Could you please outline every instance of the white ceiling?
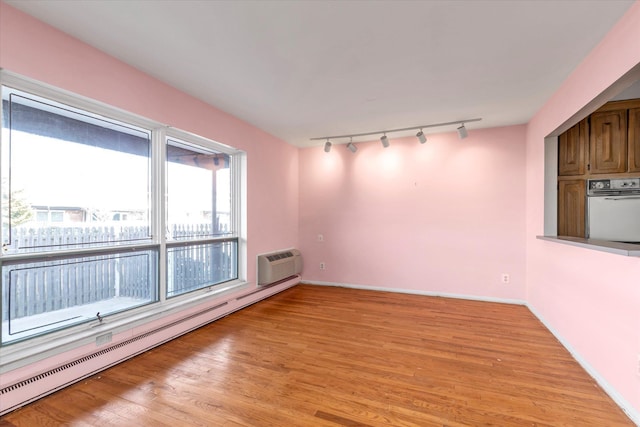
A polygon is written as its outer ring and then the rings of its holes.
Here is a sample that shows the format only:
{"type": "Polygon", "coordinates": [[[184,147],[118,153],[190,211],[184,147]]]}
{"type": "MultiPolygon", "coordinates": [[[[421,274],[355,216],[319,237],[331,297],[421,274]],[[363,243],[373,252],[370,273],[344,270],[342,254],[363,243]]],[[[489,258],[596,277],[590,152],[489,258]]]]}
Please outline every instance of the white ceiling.
{"type": "MultiPolygon", "coordinates": [[[[312,137],[359,133],[476,118],[484,120],[467,125],[469,129],[526,123],[628,9],[634,0],[518,0],[310,1],[103,0],[5,0],[9,4],[177,88],[238,117],[296,146],[322,145],[308,140],[312,137]]],[[[454,130],[455,126],[434,131],[454,130]]]]}

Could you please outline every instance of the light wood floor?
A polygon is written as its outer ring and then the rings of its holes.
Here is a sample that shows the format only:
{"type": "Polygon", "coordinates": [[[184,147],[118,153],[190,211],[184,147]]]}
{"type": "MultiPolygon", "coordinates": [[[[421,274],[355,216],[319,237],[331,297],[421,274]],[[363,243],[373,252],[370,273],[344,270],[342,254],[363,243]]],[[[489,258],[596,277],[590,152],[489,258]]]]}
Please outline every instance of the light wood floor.
{"type": "Polygon", "coordinates": [[[521,306],[348,289],[300,285],[220,320],[5,416],[0,422],[2,426],[40,426],[57,425],[92,426],[412,426],[630,426],[634,425],[532,314],[521,306]]]}

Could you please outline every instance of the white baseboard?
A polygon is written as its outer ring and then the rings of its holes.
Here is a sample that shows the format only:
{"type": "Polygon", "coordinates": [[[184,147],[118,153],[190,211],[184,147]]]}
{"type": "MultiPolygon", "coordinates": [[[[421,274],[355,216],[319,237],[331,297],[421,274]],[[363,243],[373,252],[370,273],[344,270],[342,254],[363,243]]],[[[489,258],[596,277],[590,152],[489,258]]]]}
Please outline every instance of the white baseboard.
{"type": "Polygon", "coordinates": [[[527,304],[529,309],[558,340],[580,365],[614,401],[636,425],[640,426],[640,413],[634,409],[632,405],[613,387],[574,349],[568,341],[553,328],[550,325],[533,307],[527,304]]]}
{"type": "Polygon", "coordinates": [[[327,286],[349,288],[376,291],[392,292],[428,296],[452,298],[490,302],[503,303],[519,305],[526,305],[526,301],[515,299],[508,299],[488,297],[472,295],[446,293],[440,292],[428,291],[412,289],[392,288],[364,285],[363,285],[329,282],[313,281],[308,281],[303,279],[301,284],[308,284],[322,286],[327,286]]]}
{"type": "Polygon", "coordinates": [[[632,405],[593,368],[557,331],[553,329],[537,311],[524,300],[495,298],[461,294],[454,294],[428,291],[409,289],[403,289],[341,283],[313,281],[308,281],[303,279],[302,283],[311,285],[341,287],[366,290],[402,293],[419,295],[462,299],[520,305],[526,306],[532,313],[558,340],[573,357],[577,362],[598,384],[636,425],[640,426],[640,413],[634,409],[632,405]]]}

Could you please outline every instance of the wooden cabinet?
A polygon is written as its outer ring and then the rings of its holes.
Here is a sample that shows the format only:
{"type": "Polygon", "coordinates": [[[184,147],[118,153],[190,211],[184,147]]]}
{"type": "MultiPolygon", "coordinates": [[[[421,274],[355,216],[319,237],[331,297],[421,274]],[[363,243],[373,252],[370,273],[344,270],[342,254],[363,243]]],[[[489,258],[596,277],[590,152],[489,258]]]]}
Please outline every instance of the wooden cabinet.
{"type": "Polygon", "coordinates": [[[585,237],[586,201],[586,183],[587,179],[635,177],[640,176],[640,99],[634,99],[609,102],[558,137],[558,236],[585,237]]]}
{"type": "Polygon", "coordinates": [[[588,152],[589,130],[588,119],[584,119],[564,133],[559,136],[558,143],[558,176],[582,175],[586,173],[588,158],[588,152]]]}
{"type": "Polygon", "coordinates": [[[585,237],[585,214],[586,192],[586,180],[579,179],[577,180],[560,180],[558,183],[558,236],[585,237]]]}
{"type": "Polygon", "coordinates": [[[628,125],[628,162],[629,172],[640,172],[640,108],[635,108],[628,111],[629,120],[628,125]]]}
{"type": "Polygon", "coordinates": [[[627,171],[627,110],[621,110],[597,112],[590,116],[590,172],[593,174],[600,174],[623,173],[627,171]]]}

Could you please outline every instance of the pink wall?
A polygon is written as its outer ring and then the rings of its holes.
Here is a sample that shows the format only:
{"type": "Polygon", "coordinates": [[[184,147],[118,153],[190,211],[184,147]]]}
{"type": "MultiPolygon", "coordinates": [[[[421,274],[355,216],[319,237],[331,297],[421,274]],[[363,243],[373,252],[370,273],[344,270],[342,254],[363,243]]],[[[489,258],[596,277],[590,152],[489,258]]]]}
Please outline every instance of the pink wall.
{"type": "Polygon", "coordinates": [[[358,150],[354,155],[342,145],[335,145],[330,153],[325,153],[321,146],[300,151],[300,247],[305,256],[304,280],[493,298],[525,300],[524,240],[525,126],[492,129],[470,130],[468,139],[460,140],[455,133],[431,135],[427,143],[421,146],[415,138],[391,139],[391,147],[384,149],[378,141],[358,144],[358,150]],[[501,284],[501,273],[510,273],[511,283],[501,284]],[[326,271],[319,270],[319,262],[326,262],[326,271]],[[324,242],[317,242],[317,234],[323,234],[324,242]]]}
{"type": "Polygon", "coordinates": [[[640,378],[637,374],[640,345],[640,260],[627,258],[536,240],[543,230],[543,138],[634,65],[640,63],[640,3],[636,3],[526,128],[522,126],[471,131],[468,139],[461,141],[453,134],[434,135],[422,147],[412,138],[391,141],[393,145],[384,151],[378,142],[361,144],[355,156],[338,145],[327,155],[320,147],[298,150],[227,114],[182,93],[0,2],[0,67],[95,99],[147,117],[248,151],[248,206],[249,280],[255,281],[255,254],[284,247],[299,246],[305,255],[304,276],[307,280],[506,299],[524,299],[631,405],[640,411],[640,378]],[[510,273],[512,283],[505,285],[499,282],[501,273],[510,273]],[[320,272],[318,264],[325,261],[328,269],[320,272]],[[316,242],[317,234],[324,234],[324,242],[316,242]],[[521,191],[526,178],[526,195],[521,191]]]}
{"type": "Polygon", "coordinates": [[[232,116],[183,93],[5,4],[0,1],[0,67],[5,69],[88,97],[148,118],[246,151],[248,156],[248,279],[255,283],[255,260],[258,253],[297,246],[298,198],[298,149],[232,116]],[[277,193],[270,190],[279,187],[277,193]]]}
{"type": "Polygon", "coordinates": [[[633,67],[640,62],[640,3],[635,3],[621,20],[597,47],[593,50],[556,93],[531,121],[527,128],[527,225],[526,230],[528,303],[547,324],[605,381],[616,390],[619,396],[634,408],[636,421],[640,412],[640,376],[638,369],[640,350],[640,258],[631,258],[537,240],[534,236],[543,234],[543,200],[544,166],[543,139],[576,112],[633,67]]]}
{"type": "MultiPolygon", "coordinates": [[[[248,280],[256,284],[256,255],[259,253],[298,246],[298,149],[230,115],[210,106],[171,87],[1,2],[0,3],[0,67],[7,70],[120,108],[139,115],[246,151],[248,164],[247,203],[248,280]]],[[[53,354],[46,360],[0,375],[0,385],[6,385],[96,350],[93,343],[58,355],[53,354]]],[[[113,336],[113,343],[129,338],[138,332],[150,329],[216,304],[215,300],[113,336]]],[[[283,289],[283,285],[272,289],[274,293],[283,289]]],[[[225,300],[232,300],[234,295],[225,295],[225,300]]],[[[31,398],[26,396],[12,396],[19,399],[31,398]]],[[[6,403],[6,399],[0,405],[0,412],[6,403]]]]}

